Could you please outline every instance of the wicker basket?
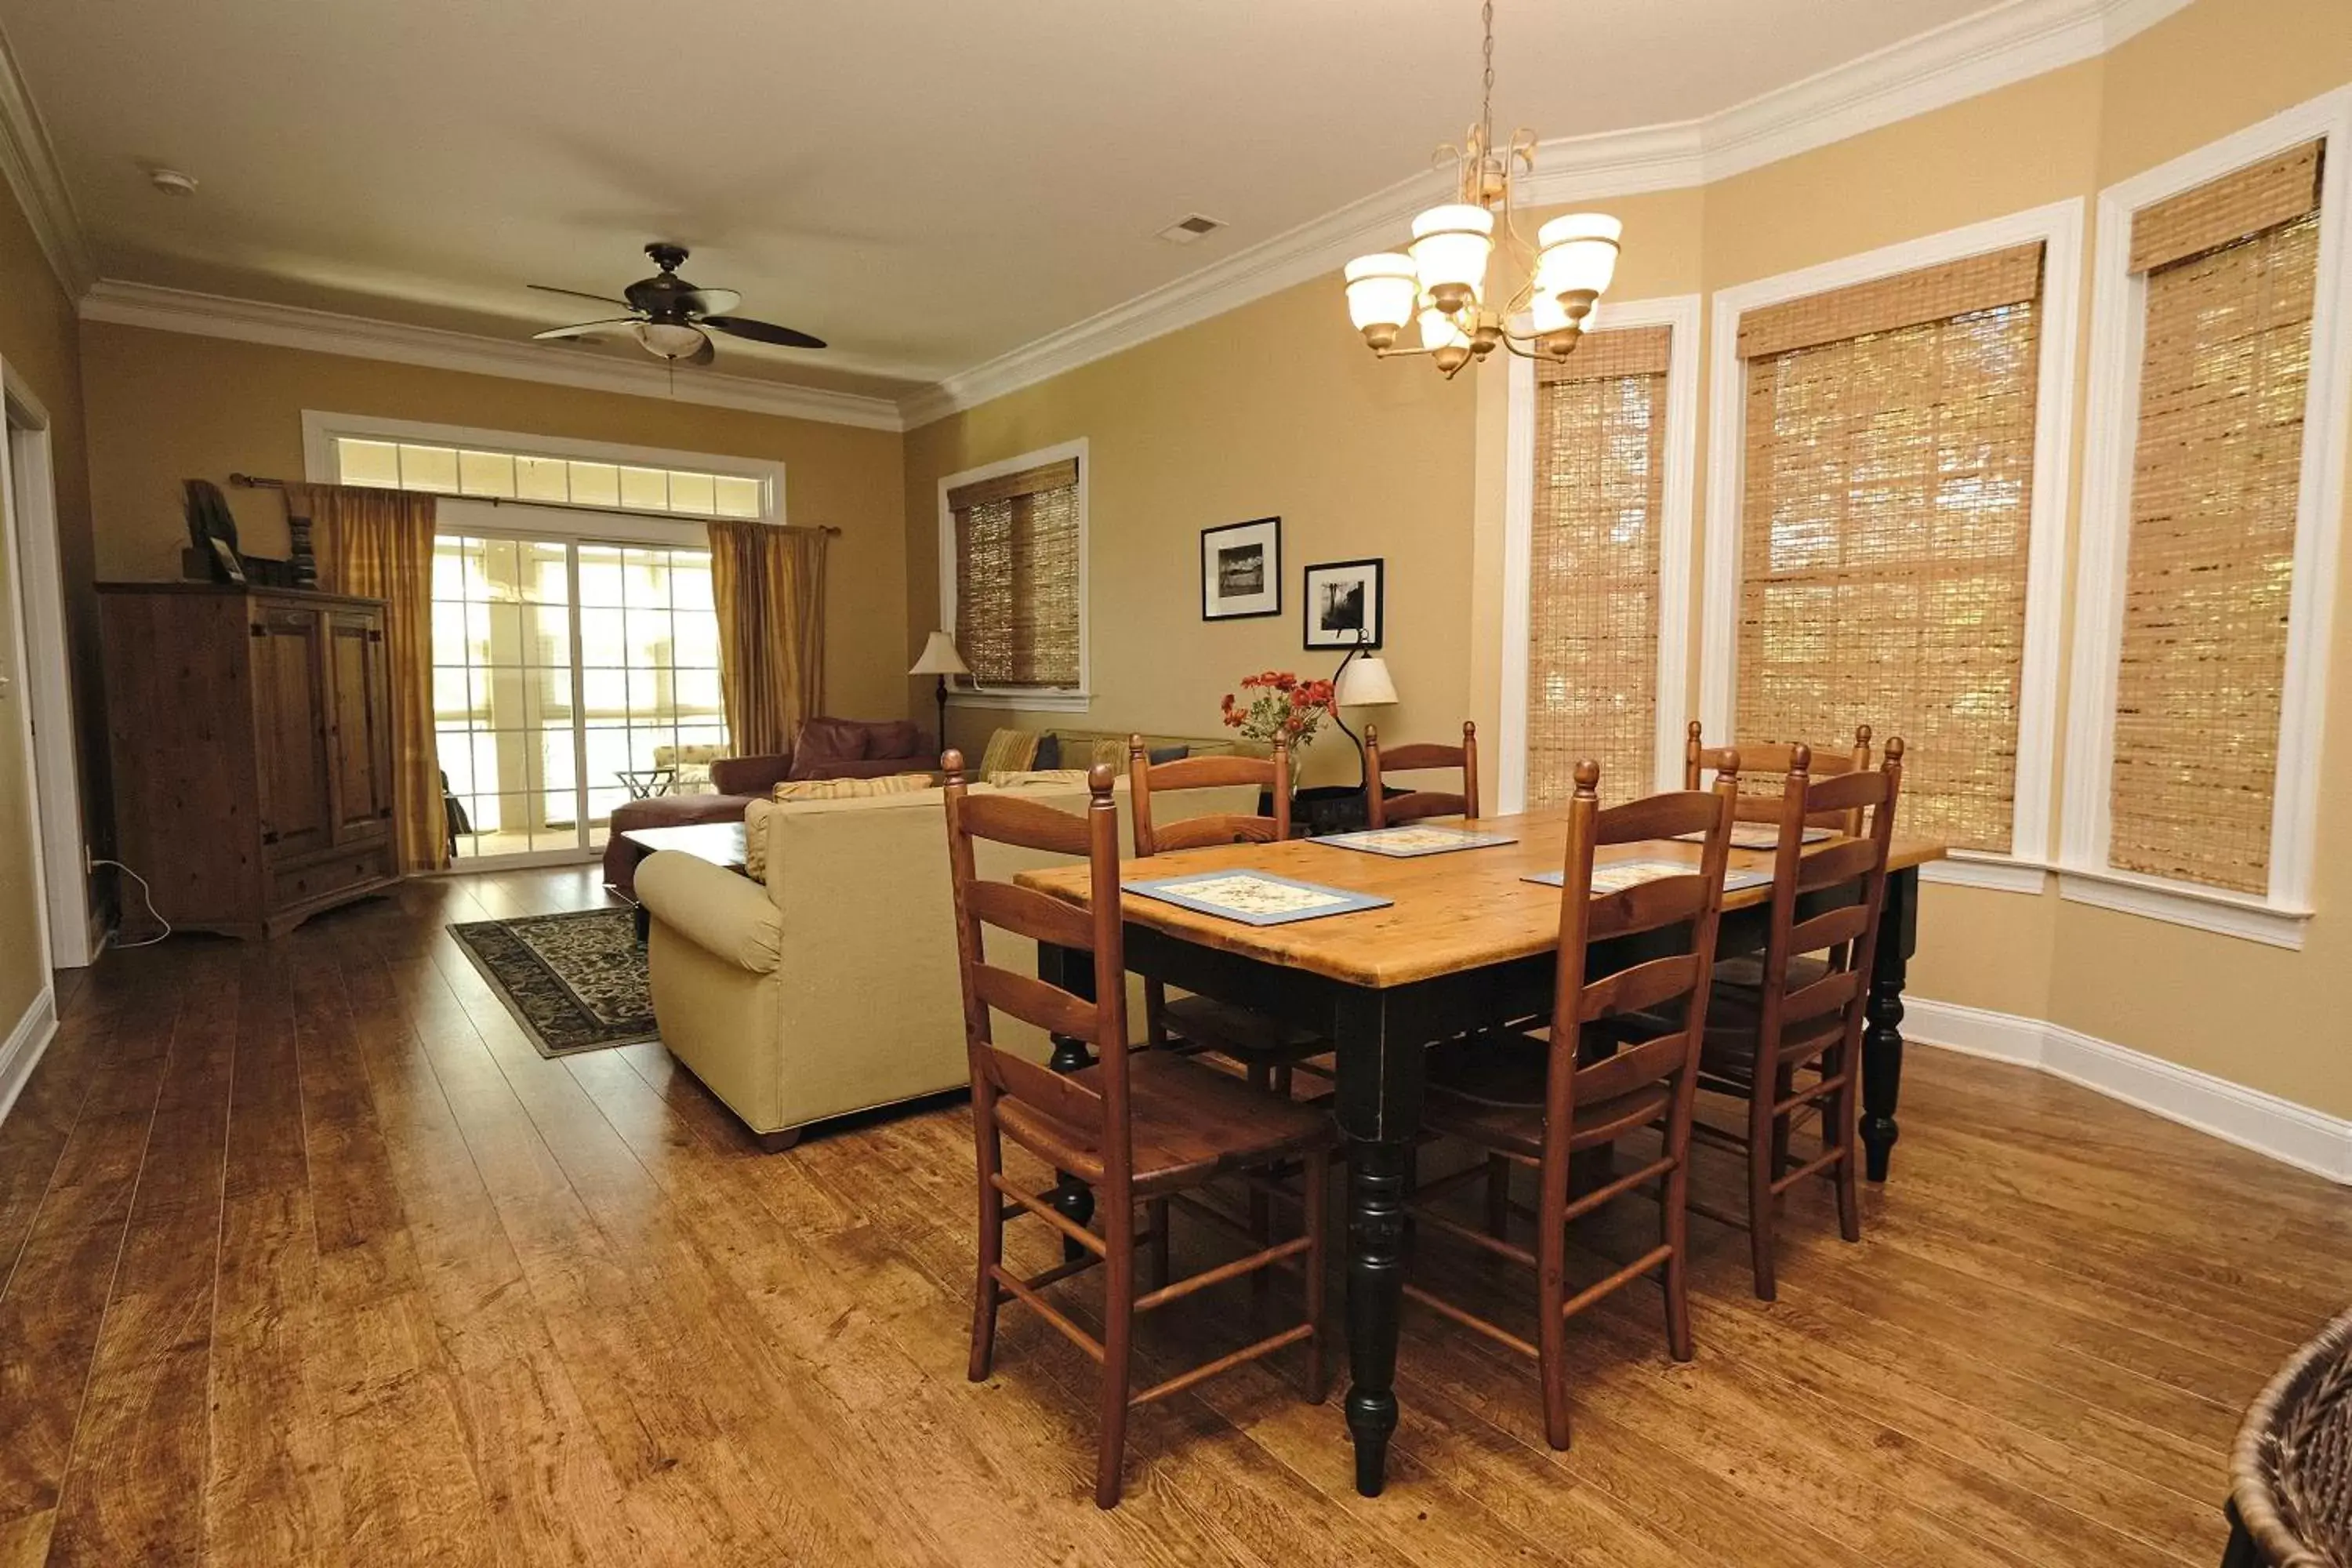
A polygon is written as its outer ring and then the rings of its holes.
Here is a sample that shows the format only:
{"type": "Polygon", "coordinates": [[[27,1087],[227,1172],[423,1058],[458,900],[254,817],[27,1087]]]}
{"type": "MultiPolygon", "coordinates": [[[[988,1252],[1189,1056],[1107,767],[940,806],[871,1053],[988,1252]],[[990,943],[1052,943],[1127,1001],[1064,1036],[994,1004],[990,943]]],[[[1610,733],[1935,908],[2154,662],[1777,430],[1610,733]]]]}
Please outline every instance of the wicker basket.
{"type": "Polygon", "coordinates": [[[2245,1541],[2233,1542],[2233,1556],[2249,1542],[2267,1568],[2352,1568],[2352,1311],[2347,1311],[2291,1359],[2251,1406],[2231,1455],[2231,1501],[2245,1541]]]}

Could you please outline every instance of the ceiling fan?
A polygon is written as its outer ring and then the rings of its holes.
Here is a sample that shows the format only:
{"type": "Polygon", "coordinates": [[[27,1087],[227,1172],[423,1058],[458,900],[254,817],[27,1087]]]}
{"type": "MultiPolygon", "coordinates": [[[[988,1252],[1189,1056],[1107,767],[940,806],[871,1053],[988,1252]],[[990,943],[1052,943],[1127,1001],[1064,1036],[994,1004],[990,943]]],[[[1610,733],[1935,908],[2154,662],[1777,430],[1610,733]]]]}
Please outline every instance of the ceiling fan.
{"type": "Polygon", "coordinates": [[[622,306],[631,314],[542,331],[532,335],[535,341],[575,339],[618,328],[628,328],[641,346],[658,359],[694,365],[708,364],[716,357],[711,331],[790,348],[824,349],[824,341],[793,329],[730,313],[741,300],[739,292],[722,289],[699,289],[676,272],[689,256],[686,247],[654,242],[644,248],[659,268],[658,274],[627,285],[619,300],[547,285],[530,284],[532,289],[622,306]]]}

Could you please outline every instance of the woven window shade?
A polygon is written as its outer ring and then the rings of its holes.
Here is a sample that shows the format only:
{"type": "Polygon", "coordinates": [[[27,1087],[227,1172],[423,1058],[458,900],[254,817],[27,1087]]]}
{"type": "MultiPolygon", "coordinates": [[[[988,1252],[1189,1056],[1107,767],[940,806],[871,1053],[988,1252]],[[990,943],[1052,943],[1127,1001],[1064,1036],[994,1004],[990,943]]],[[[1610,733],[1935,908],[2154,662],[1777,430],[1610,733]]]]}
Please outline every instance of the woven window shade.
{"type": "Polygon", "coordinates": [[[2038,294],[1979,302],[2018,289],[2016,261],[1991,269],[1996,288],[1940,267],[1914,273],[1915,297],[1885,279],[1845,293],[1869,295],[1860,302],[1805,301],[1825,319],[1906,323],[1749,358],[1736,733],[1752,742],[1843,739],[1861,721],[1907,742],[1904,813],[1911,831],[1965,847],[2006,853],[2011,846],[2033,455],[2039,328],[2038,294]]]}
{"type": "Polygon", "coordinates": [[[1076,461],[1072,459],[953,489],[948,493],[956,540],[957,644],[977,683],[1075,688],[1080,681],[1079,521],[1076,461]]]}
{"type": "Polygon", "coordinates": [[[1795,300],[1742,313],[1738,339],[1738,357],[1750,360],[1948,320],[2039,298],[2043,246],[2037,241],[1795,300]]]}
{"type": "Polygon", "coordinates": [[[2290,221],[2149,273],[2116,697],[2109,859],[2116,868],[2254,895],[2266,893],[2319,236],[2317,215],[2307,208],[2290,221]]]}
{"type": "Polygon", "coordinates": [[[1540,363],[1537,374],[1534,500],[1530,546],[1527,801],[1533,809],[1568,798],[1577,761],[1598,760],[1604,799],[1633,799],[1653,788],[1659,548],[1664,465],[1664,396],[1669,331],[1662,327],[1591,333],[1566,363],[1540,363]]]}
{"type": "Polygon", "coordinates": [[[2137,211],[2133,216],[2128,266],[2133,273],[2145,273],[2241,241],[2317,209],[2323,143],[2315,140],[2137,211]]]}

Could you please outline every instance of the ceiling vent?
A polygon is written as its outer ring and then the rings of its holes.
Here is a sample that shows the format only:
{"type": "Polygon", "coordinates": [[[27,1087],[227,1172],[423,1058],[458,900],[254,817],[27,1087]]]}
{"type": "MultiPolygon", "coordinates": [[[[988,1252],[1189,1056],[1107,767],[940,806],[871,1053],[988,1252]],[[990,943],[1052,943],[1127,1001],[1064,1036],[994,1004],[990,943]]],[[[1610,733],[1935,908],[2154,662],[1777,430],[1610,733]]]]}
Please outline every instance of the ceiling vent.
{"type": "Polygon", "coordinates": [[[1195,213],[1186,216],[1158,232],[1156,237],[1173,244],[1184,245],[1192,243],[1211,233],[1226,226],[1223,221],[1195,213]]]}

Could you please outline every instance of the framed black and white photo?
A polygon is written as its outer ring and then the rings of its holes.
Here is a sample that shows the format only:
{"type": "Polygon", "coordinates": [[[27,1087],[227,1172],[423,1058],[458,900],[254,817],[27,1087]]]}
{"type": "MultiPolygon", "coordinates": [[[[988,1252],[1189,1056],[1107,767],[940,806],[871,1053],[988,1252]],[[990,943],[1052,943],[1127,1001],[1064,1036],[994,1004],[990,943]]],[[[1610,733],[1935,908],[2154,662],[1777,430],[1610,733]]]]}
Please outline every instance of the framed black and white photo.
{"type": "Polygon", "coordinates": [[[1281,613],[1280,518],[1267,518],[1202,531],[1202,599],[1204,621],[1276,616],[1281,613]]]}
{"type": "Polygon", "coordinates": [[[1384,600],[1382,559],[1311,564],[1305,569],[1304,647],[1308,649],[1380,648],[1382,645],[1384,600]]]}

